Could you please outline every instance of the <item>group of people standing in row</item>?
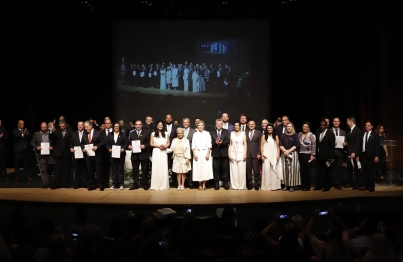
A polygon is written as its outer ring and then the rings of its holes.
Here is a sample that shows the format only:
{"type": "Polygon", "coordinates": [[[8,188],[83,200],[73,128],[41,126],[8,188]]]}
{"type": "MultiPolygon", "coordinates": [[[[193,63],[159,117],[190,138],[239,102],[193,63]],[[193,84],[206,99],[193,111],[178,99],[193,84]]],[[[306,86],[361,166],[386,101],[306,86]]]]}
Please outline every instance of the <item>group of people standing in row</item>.
{"type": "MultiPolygon", "coordinates": [[[[186,179],[188,187],[206,191],[206,181],[214,179],[214,190],[219,190],[222,182],[224,189],[243,190],[287,190],[292,192],[296,189],[307,191],[311,190],[311,171],[314,166],[317,173],[314,190],[329,191],[333,185],[338,191],[342,189],[342,165],[347,156],[347,170],[348,183],[343,186],[373,192],[375,187],[374,165],[381,166],[382,176],[386,176],[386,165],[383,161],[388,154],[386,146],[381,145],[380,141],[385,139],[383,126],[377,126],[376,133],[372,131],[373,126],[371,122],[365,123],[365,132],[361,132],[355,123],[355,117],[347,118],[348,132],[340,129],[340,119],[336,117],[332,120],[333,127],[329,128],[330,120],[324,117],[320,123],[320,128],[313,133],[309,122],[303,123],[301,132],[297,134],[293,124],[286,115],[272,123],[265,119],[261,120],[262,129],[257,129],[255,120],[247,118],[245,114],[240,114],[240,119],[233,124],[229,123],[229,113],[222,113],[221,118],[215,120],[215,130],[207,131],[203,120],[195,118],[195,128],[190,127],[190,118],[183,118],[181,127],[174,125],[172,115],[166,114],[165,121],[159,120],[154,124],[152,116],[146,116],[145,126],[141,120],[131,121],[131,129],[124,129],[122,121],[112,124],[111,118],[105,117],[103,125],[98,126],[94,120],[79,121],[75,132],[61,116],[57,128],[50,128],[49,123],[41,122],[40,130],[31,136],[30,131],[24,127],[24,121],[18,120],[17,129],[13,130],[15,163],[16,167],[14,181],[21,179],[19,173],[21,163],[24,163],[24,170],[28,169],[25,159],[29,145],[36,151],[44,188],[56,189],[62,187],[70,187],[71,174],[74,174],[74,189],[85,187],[90,191],[98,188],[102,191],[109,186],[110,175],[112,179],[111,190],[124,188],[124,167],[127,149],[131,151],[131,159],[133,170],[133,184],[129,190],[139,189],[166,190],[170,189],[169,170],[176,174],[178,191],[184,191],[186,179]],[[52,177],[48,166],[55,164],[52,177]],[[74,172],[70,171],[71,160],[74,160],[74,172]],[[43,151],[44,143],[48,145],[48,151],[43,151]]],[[[4,149],[3,142],[9,138],[0,121],[0,149],[4,149]]]]}

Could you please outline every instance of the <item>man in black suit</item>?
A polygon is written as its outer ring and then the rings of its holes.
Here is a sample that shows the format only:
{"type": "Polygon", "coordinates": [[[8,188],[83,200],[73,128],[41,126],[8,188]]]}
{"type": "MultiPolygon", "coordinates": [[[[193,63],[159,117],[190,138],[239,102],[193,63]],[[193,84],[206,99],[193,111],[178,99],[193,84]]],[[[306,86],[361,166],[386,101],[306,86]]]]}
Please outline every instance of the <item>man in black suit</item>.
{"type": "Polygon", "coordinates": [[[240,119],[239,121],[241,126],[240,127],[242,132],[247,132],[248,128],[248,122],[247,115],[243,114],[240,115],[240,119]]]}
{"type": "Polygon", "coordinates": [[[59,127],[56,131],[52,133],[53,150],[53,154],[55,162],[55,171],[54,169],[55,176],[52,185],[51,189],[56,189],[62,187],[68,188],[70,185],[70,169],[71,159],[70,144],[71,136],[73,131],[67,129],[67,124],[63,119],[59,123],[59,127]]]}
{"type": "MultiPolygon", "coordinates": [[[[182,123],[182,124],[184,131],[184,138],[188,139],[189,141],[190,146],[192,145],[192,141],[193,135],[196,131],[196,130],[190,127],[190,119],[188,118],[183,118],[182,123]]],[[[192,189],[194,188],[192,177],[192,170],[189,170],[187,174],[188,184],[189,188],[192,189]]],[[[192,165],[193,153],[192,149],[191,151],[190,149],[191,154],[190,165],[192,165]]]]}
{"type": "Polygon", "coordinates": [[[43,184],[44,189],[48,187],[50,183],[50,175],[48,171],[48,167],[53,161],[53,159],[50,153],[51,150],[53,150],[53,138],[48,129],[47,124],[46,122],[42,122],[40,126],[40,131],[35,132],[32,138],[31,143],[32,148],[34,148],[36,152],[38,159],[38,164],[41,172],[41,176],[43,184]],[[42,151],[42,143],[49,143],[49,154],[42,154],[41,149],[42,151]]]}
{"type": "MultiPolygon", "coordinates": [[[[342,165],[345,158],[344,152],[344,143],[339,146],[335,143],[334,158],[334,168],[333,173],[335,173],[334,178],[334,185],[336,189],[341,190],[342,190],[341,184],[342,182],[342,165]]],[[[334,117],[336,118],[333,118],[333,125],[332,129],[331,129],[335,136],[335,137],[339,136],[344,137],[344,141],[345,143],[346,136],[346,132],[340,128],[340,120],[338,117],[334,117]]]]}
{"type": "Polygon", "coordinates": [[[144,129],[146,129],[149,134],[150,134],[155,131],[155,126],[153,124],[153,117],[151,116],[146,116],[145,120],[145,124],[143,128],[144,129]]]}
{"type": "Polygon", "coordinates": [[[229,117],[228,113],[224,112],[221,114],[221,118],[223,122],[223,129],[227,129],[230,133],[234,130],[234,125],[230,123],[229,122],[229,117]]]}
{"type": "Polygon", "coordinates": [[[316,171],[317,181],[314,190],[330,191],[331,182],[331,176],[334,163],[335,134],[329,128],[328,130],[326,121],[320,121],[320,126],[319,130],[315,133],[316,139],[316,171]]]}
{"type": "Polygon", "coordinates": [[[281,118],[281,124],[278,124],[275,129],[275,133],[277,137],[281,138],[282,134],[286,132],[286,127],[290,121],[288,116],[287,115],[283,115],[281,118]]]}
{"type": "MultiPolygon", "coordinates": [[[[167,132],[167,133],[172,143],[173,139],[177,137],[176,131],[178,127],[173,124],[173,119],[171,114],[167,114],[165,120],[165,127],[164,131],[167,132]]],[[[168,169],[172,170],[172,165],[173,161],[172,156],[173,153],[172,152],[167,154],[168,156],[168,169]]]]}
{"type": "Polygon", "coordinates": [[[9,139],[7,130],[2,124],[1,118],[0,120],[0,175],[4,175],[4,179],[7,183],[9,181],[6,168],[6,161],[7,147],[8,139],[9,139]]]}
{"type": "Polygon", "coordinates": [[[347,124],[350,130],[347,134],[346,140],[347,152],[348,157],[347,164],[348,184],[343,187],[347,188],[351,187],[354,189],[358,189],[359,183],[360,182],[359,177],[359,171],[356,159],[356,154],[358,150],[359,144],[359,139],[361,134],[361,130],[356,126],[356,119],[353,117],[349,117],[347,120],[347,124]]]}
{"type": "Polygon", "coordinates": [[[375,186],[374,163],[377,163],[379,160],[379,154],[380,142],[379,135],[375,132],[372,131],[373,126],[371,122],[366,122],[365,127],[365,132],[360,134],[359,140],[359,144],[357,152],[356,160],[361,161],[362,167],[362,172],[364,180],[365,185],[362,189],[361,187],[360,190],[369,190],[369,192],[374,192],[375,186]]]}
{"type": "Polygon", "coordinates": [[[14,181],[17,182],[24,176],[29,181],[33,181],[29,174],[29,160],[30,154],[32,149],[30,149],[31,135],[30,131],[26,128],[23,120],[19,120],[17,123],[17,128],[13,130],[13,143],[14,141],[13,148],[14,156],[15,170],[15,174],[14,181]],[[20,170],[21,165],[24,169],[21,175],[20,170]]]}
{"type": "Polygon", "coordinates": [[[104,191],[104,179],[102,173],[102,153],[96,151],[104,146],[104,141],[102,140],[100,131],[93,128],[92,124],[89,120],[84,123],[85,134],[84,132],[81,143],[81,146],[85,155],[88,173],[88,191],[94,190],[96,189],[95,182],[95,175],[97,176],[100,189],[100,191],[104,191]],[[87,151],[86,146],[87,146],[90,151],[87,151]],[[90,148],[92,144],[92,150],[90,148]]]}
{"type": "Polygon", "coordinates": [[[103,185],[105,188],[109,187],[109,183],[111,175],[111,168],[110,155],[107,148],[106,147],[106,141],[108,137],[109,133],[113,133],[112,124],[110,118],[105,118],[104,122],[105,126],[105,130],[101,130],[101,138],[104,142],[104,144],[101,149],[100,147],[98,150],[101,154],[102,162],[102,172],[104,180],[103,181],[103,185]]]}
{"type": "Polygon", "coordinates": [[[147,129],[143,129],[142,122],[140,119],[135,122],[135,129],[131,131],[129,138],[129,142],[128,149],[133,151],[132,141],[140,141],[140,146],[141,152],[132,152],[131,158],[133,174],[133,184],[129,190],[134,190],[139,188],[139,166],[141,163],[141,169],[142,173],[141,178],[141,187],[145,190],[149,190],[149,170],[150,134],[147,129]]]}
{"type": "Polygon", "coordinates": [[[219,190],[220,184],[219,186],[220,177],[222,177],[224,185],[225,190],[229,190],[230,187],[229,182],[229,167],[228,148],[230,141],[230,132],[227,130],[222,128],[224,122],[220,119],[216,119],[216,129],[210,132],[212,139],[212,144],[211,155],[213,158],[213,172],[215,183],[215,190],[219,190]]]}
{"type": "Polygon", "coordinates": [[[73,130],[70,125],[71,124],[67,123],[67,121],[65,117],[64,116],[60,116],[59,118],[59,122],[56,124],[54,119],[53,125],[54,123],[54,128],[57,129],[60,127],[59,125],[61,121],[65,122],[66,128],[66,130],[70,131],[70,133],[74,131],[73,130]]]}
{"type": "MultiPolygon", "coordinates": [[[[77,189],[81,187],[88,187],[87,183],[88,181],[88,174],[86,162],[85,158],[76,158],[74,155],[74,182],[73,189],[77,189]]],[[[77,131],[74,131],[71,136],[70,143],[70,151],[71,153],[75,153],[75,147],[80,147],[81,149],[81,142],[85,132],[84,131],[84,122],[80,120],[77,124],[77,131]]]]}
{"type": "Polygon", "coordinates": [[[256,125],[255,120],[250,120],[248,123],[248,129],[245,134],[247,136],[246,139],[247,144],[246,165],[247,185],[247,189],[250,190],[254,187],[254,189],[259,190],[260,169],[260,165],[259,161],[261,157],[260,152],[261,131],[255,129],[256,125]],[[252,170],[254,177],[254,186],[252,184],[252,170]]]}

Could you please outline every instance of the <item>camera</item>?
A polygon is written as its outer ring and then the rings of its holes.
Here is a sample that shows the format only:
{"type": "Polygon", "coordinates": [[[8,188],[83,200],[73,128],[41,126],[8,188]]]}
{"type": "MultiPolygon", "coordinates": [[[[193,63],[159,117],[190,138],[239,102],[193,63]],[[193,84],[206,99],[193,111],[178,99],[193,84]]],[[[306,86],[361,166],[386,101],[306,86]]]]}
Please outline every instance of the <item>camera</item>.
{"type": "Polygon", "coordinates": [[[76,242],[78,238],[79,234],[79,232],[78,228],[73,228],[71,235],[73,242],[76,242]]]}
{"type": "Polygon", "coordinates": [[[323,210],[319,212],[320,217],[321,216],[325,216],[328,215],[328,210],[323,210]]]}
{"type": "Polygon", "coordinates": [[[280,219],[286,219],[287,217],[287,215],[285,214],[280,214],[280,219]]]}
{"type": "Polygon", "coordinates": [[[192,209],[190,205],[188,205],[186,213],[192,213],[192,209]]]}
{"type": "Polygon", "coordinates": [[[158,243],[161,247],[165,244],[165,240],[163,239],[162,239],[161,240],[160,239],[158,243]]]}

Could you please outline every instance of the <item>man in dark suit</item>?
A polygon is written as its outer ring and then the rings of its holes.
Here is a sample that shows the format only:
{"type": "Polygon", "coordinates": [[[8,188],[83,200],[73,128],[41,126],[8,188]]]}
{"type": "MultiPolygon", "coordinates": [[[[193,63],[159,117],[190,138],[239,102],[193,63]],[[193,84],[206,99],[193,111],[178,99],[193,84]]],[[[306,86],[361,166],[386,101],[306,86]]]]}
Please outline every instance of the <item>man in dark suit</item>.
{"type": "Polygon", "coordinates": [[[153,117],[151,116],[146,116],[145,121],[145,126],[144,124],[143,129],[146,129],[149,134],[150,134],[155,131],[155,126],[153,124],[153,117]]]}
{"type": "Polygon", "coordinates": [[[101,149],[100,147],[98,150],[101,154],[102,162],[102,172],[104,180],[103,181],[103,185],[105,188],[109,187],[109,183],[111,176],[111,170],[110,153],[109,153],[107,148],[106,147],[106,141],[108,137],[109,133],[113,133],[112,124],[110,118],[105,118],[104,122],[105,126],[105,130],[101,130],[101,138],[104,142],[104,144],[101,149]]]}
{"type": "Polygon", "coordinates": [[[360,190],[369,190],[369,192],[374,192],[375,186],[374,163],[377,163],[379,160],[379,154],[380,142],[379,135],[375,132],[372,131],[373,126],[371,122],[366,122],[365,127],[365,132],[360,134],[359,139],[359,144],[357,152],[356,160],[361,161],[362,167],[362,172],[364,180],[365,185],[362,189],[361,187],[360,190]]]}
{"type": "MultiPolygon", "coordinates": [[[[165,120],[165,127],[164,131],[167,132],[167,133],[172,143],[173,139],[177,137],[176,131],[178,127],[173,124],[173,119],[171,114],[167,114],[165,120]]],[[[173,161],[172,156],[173,153],[168,153],[168,169],[172,170],[172,165],[173,161]]]]}
{"type": "Polygon", "coordinates": [[[267,130],[267,124],[268,126],[269,122],[267,119],[263,119],[261,122],[261,126],[262,136],[264,136],[267,131],[266,128],[267,130]]]}
{"type": "Polygon", "coordinates": [[[223,124],[222,119],[216,119],[216,129],[210,132],[212,139],[212,144],[211,155],[213,158],[213,172],[215,183],[215,190],[219,190],[220,185],[219,184],[220,178],[221,176],[223,181],[225,190],[229,190],[230,187],[229,182],[229,167],[228,148],[230,141],[230,132],[227,130],[222,128],[223,124]]]}
{"type": "Polygon", "coordinates": [[[328,130],[326,121],[321,121],[319,130],[315,133],[316,139],[316,176],[317,181],[314,190],[330,191],[331,183],[331,176],[334,163],[335,134],[329,128],[328,130]]]}
{"type": "Polygon", "coordinates": [[[62,187],[68,188],[70,185],[70,169],[71,159],[70,144],[71,136],[73,131],[67,129],[67,124],[63,119],[59,123],[59,127],[56,131],[52,133],[53,150],[53,154],[55,162],[55,171],[54,169],[55,176],[52,185],[51,189],[56,189],[62,187]]]}
{"type": "MultiPolygon", "coordinates": [[[[341,190],[342,190],[341,183],[342,185],[342,165],[345,158],[344,149],[344,144],[338,145],[335,142],[334,159],[334,167],[333,171],[334,175],[334,185],[336,189],[341,190]]],[[[333,126],[331,130],[337,138],[339,136],[344,137],[344,141],[345,143],[346,136],[346,132],[340,128],[340,119],[336,117],[334,118],[333,119],[333,126]]]]}
{"type": "Polygon", "coordinates": [[[56,124],[54,119],[53,125],[54,123],[54,128],[57,129],[59,128],[59,125],[61,121],[64,121],[66,126],[66,130],[70,131],[71,134],[73,131],[73,130],[70,125],[71,124],[67,123],[67,121],[65,117],[64,116],[60,116],[59,118],[59,122],[56,124]]]}
{"type": "Polygon", "coordinates": [[[133,174],[133,184],[129,190],[134,190],[139,188],[139,166],[141,163],[141,169],[142,173],[141,178],[141,187],[145,190],[149,190],[149,170],[150,134],[146,129],[143,129],[142,122],[143,121],[139,120],[135,121],[135,129],[131,131],[129,138],[129,142],[128,149],[133,151],[132,141],[140,141],[140,146],[141,152],[132,152],[131,158],[133,174]]]}
{"type": "Polygon", "coordinates": [[[13,130],[13,143],[14,141],[13,148],[14,156],[15,170],[15,174],[14,181],[17,182],[24,177],[29,181],[33,181],[29,174],[29,160],[30,154],[32,149],[30,149],[31,135],[30,131],[26,128],[23,120],[19,120],[17,123],[17,128],[13,130]],[[21,175],[20,170],[21,165],[24,169],[21,175]]]}
{"type": "Polygon", "coordinates": [[[38,159],[38,163],[40,171],[44,189],[48,187],[50,183],[50,176],[48,172],[48,167],[53,161],[53,159],[49,151],[49,153],[50,154],[42,154],[41,149],[42,151],[42,143],[49,143],[49,150],[53,150],[53,141],[52,136],[49,131],[46,122],[42,122],[40,126],[40,131],[35,132],[32,138],[31,143],[32,148],[34,148],[36,152],[38,159]]]}
{"type": "Polygon", "coordinates": [[[275,133],[277,137],[281,138],[282,134],[286,132],[286,127],[290,121],[288,116],[287,115],[283,115],[281,118],[281,124],[278,124],[275,129],[275,133]]]}
{"type": "Polygon", "coordinates": [[[260,169],[260,165],[259,161],[261,157],[260,152],[261,131],[255,129],[256,125],[255,120],[250,120],[248,123],[248,129],[245,134],[246,136],[247,147],[246,164],[247,186],[247,190],[251,190],[253,186],[255,190],[259,190],[260,169]],[[252,170],[254,177],[254,187],[252,184],[252,170]]]}
{"type": "Polygon", "coordinates": [[[94,190],[96,189],[95,182],[95,175],[97,176],[100,189],[100,191],[104,191],[104,179],[102,173],[102,153],[97,152],[98,149],[103,147],[104,143],[101,137],[100,131],[93,128],[92,124],[89,120],[84,123],[85,132],[82,137],[81,146],[85,155],[88,173],[88,191],[94,190]],[[87,151],[86,147],[90,146],[87,148],[93,152],[87,151]],[[92,149],[89,148],[92,144],[92,149]]]}
{"type": "MultiPolygon", "coordinates": [[[[88,181],[88,172],[85,158],[76,158],[74,155],[74,182],[73,189],[77,189],[81,187],[88,187],[87,183],[88,181]]],[[[71,153],[75,153],[75,147],[80,147],[81,149],[81,142],[85,132],[84,131],[84,122],[80,120],[77,124],[77,131],[74,131],[71,136],[70,143],[70,151],[71,153]]]]}
{"type": "Polygon", "coordinates": [[[223,127],[221,128],[226,129],[231,133],[234,129],[234,125],[230,123],[229,122],[229,117],[228,113],[225,112],[221,114],[221,118],[223,122],[223,127]]]}
{"type": "Polygon", "coordinates": [[[350,130],[347,134],[346,140],[347,152],[348,157],[347,164],[348,184],[343,187],[347,188],[351,187],[354,189],[358,189],[360,180],[359,179],[359,170],[357,164],[356,157],[356,153],[358,149],[359,145],[359,139],[361,131],[356,125],[356,119],[353,117],[349,117],[347,120],[347,124],[350,130]]]}
{"type": "Polygon", "coordinates": [[[247,115],[243,114],[240,115],[240,121],[239,119],[240,125],[240,127],[242,132],[246,132],[248,129],[248,120],[247,115]]]}
{"type": "Polygon", "coordinates": [[[6,161],[7,147],[8,139],[9,139],[7,130],[2,124],[1,118],[0,120],[0,176],[4,175],[4,179],[7,183],[9,181],[6,168],[6,161]]]}
{"type": "MultiPolygon", "coordinates": [[[[183,118],[182,123],[182,124],[184,131],[184,138],[187,138],[189,141],[190,146],[192,145],[192,141],[193,135],[196,131],[196,130],[190,127],[190,119],[188,118],[183,118]]],[[[187,174],[188,184],[189,188],[193,190],[194,186],[192,178],[192,170],[189,170],[187,174]]],[[[193,161],[192,162],[193,156],[193,152],[194,151],[190,150],[191,154],[190,165],[192,165],[193,161]]]]}

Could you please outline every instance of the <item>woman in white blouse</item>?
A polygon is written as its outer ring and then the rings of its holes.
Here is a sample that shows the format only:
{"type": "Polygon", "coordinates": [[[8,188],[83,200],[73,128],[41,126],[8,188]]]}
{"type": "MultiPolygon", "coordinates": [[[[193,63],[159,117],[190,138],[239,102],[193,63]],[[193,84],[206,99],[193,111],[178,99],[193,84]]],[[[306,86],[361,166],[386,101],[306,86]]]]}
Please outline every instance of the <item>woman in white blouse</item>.
{"type": "Polygon", "coordinates": [[[190,144],[188,139],[184,137],[184,129],[179,127],[176,131],[177,135],[177,138],[174,138],[171,144],[170,148],[173,153],[173,158],[172,171],[176,173],[177,175],[178,186],[177,189],[183,191],[184,189],[184,183],[186,178],[186,174],[191,168],[190,161],[191,157],[190,150],[190,144]]]}
{"type": "Polygon", "coordinates": [[[192,140],[193,162],[193,181],[199,181],[199,190],[206,190],[206,181],[212,179],[213,179],[213,174],[211,156],[211,149],[212,145],[211,142],[211,137],[210,133],[204,130],[205,126],[204,121],[200,120],[197,125],[197,132],[194,133],[192,140]]]}

